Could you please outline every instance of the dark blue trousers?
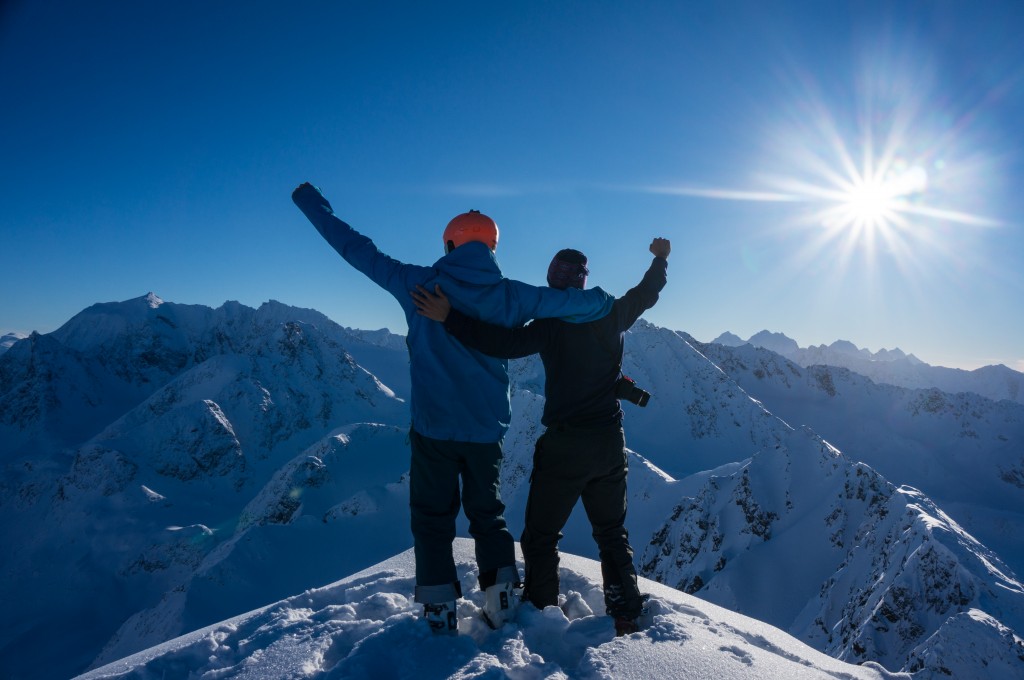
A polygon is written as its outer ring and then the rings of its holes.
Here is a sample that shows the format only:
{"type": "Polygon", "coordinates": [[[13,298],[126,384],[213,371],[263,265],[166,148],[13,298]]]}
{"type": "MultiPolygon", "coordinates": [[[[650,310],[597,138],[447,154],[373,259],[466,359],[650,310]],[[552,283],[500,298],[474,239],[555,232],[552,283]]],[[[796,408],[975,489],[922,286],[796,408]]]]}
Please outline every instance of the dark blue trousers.
{"type": "Polygon", "coordinates": [[[416,567],[416,601],[425,603],[452,601],[461,595],[451,546],[456,534],[456,519],[461,506],[469,522],[469,532],[475,540],[476,558],[480,575],[480,587],[484,589],[498,580],[519,580],[515,563],[514,540],[507,528],[503,514],[505,509],[499,490],[499,471],[503,453],[501,442],[481,443],[435,440],[411,430],[410,434],[411,454],[410,479],[410,508],[416,567]]]}

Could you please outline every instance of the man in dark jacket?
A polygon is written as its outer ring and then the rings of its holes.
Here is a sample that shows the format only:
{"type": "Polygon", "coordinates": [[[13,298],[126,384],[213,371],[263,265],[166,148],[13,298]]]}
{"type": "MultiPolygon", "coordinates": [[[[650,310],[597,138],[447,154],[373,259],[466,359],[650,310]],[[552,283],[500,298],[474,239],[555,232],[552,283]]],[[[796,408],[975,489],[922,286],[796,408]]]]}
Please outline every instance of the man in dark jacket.
{"type": "Polygon", "coordinates": [[[533,318],[559,317],[582,322],[606,316],[614,299],[600,289],[559,291],[504,278],[493,255],[498,243],[498,228],[492,219],[473,210],[451,220],[442,237],[445,255],[429,267],[402,263],[380,252],[371,240],[335,216],[330,204],[317,188],[306,182],[295,189],[291,198],[323,237],[346,261],[399,300],[409,325],[407,341],[410,351],[412,425],[411,429],[410,506],[416,568],[416,601],[424,604],[424,615],[435,632],[457,633],[456,599],[462,596],[451,549],[460,505],[465,512],[476,547],[480,589],[485,592],[483,612],[493,627],[499,627],[514,614],[512,588],[520,581],[514,554],[514,541],[506,527],[498,482],[503,437],[511,420],[507,361],[483,355],[455,341],[440,326],[418,315],[408,293],[416,286],[445,286],[456,308],[497,325],[518,326],[533,318]]]}
{"type": "MultiPolygon", "coordinates": [[[[421,287],[412,295],[421,315],[443,322],[446,330],[468,346],[495,357],[516,358],[539,352],[546,371],[544,412],[541,420],[547,429],[537,442],[523,534],[521,540],[526,567],[524,598],[539,608],[557,604],[559,587],[557,542],[577,500],[581,497],[600,551],[607,614],[614,618],[618,635],[634,632],[643,605],[625,525],[627,462],[619,396],[635,397],[640,390],[620,376],[624,333],[644,311],[654,306],[665,284],[670,241],[656,237],[649,248],[655,258],[640,284],[616,300],[608,316],[585,324],[570,324],[554,319],[541,319],[519,328],[506,328],[474,319],[450,306],[442,287],[435,287],[433,294],[421,287]]],[[[548,269],[548,284],[556,289],[585,288],[587,274],[586,259],[578,250],[564,250],[556,254],[548,269]]]]}

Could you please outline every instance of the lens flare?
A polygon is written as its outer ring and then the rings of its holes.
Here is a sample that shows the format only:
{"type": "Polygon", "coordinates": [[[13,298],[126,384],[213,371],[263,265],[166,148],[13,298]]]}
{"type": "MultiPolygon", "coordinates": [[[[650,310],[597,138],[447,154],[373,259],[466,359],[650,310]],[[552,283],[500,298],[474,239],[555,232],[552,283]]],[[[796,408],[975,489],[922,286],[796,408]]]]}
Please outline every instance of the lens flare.
{"type": "Polygon", "coordinates": [[[775,209],[772,216],[784,214],[781,224],[761,225],[759,231],[796,236],[791,263],[794,272],[812,264],[841,275],[855,263],[870,271],[882,257],[909,278],[915,273],[950,270],[936,265],[961,262],[970,257],[969,232],[1002,224],[976,211],[992,195],[998,172],[994,156],[983,154],[984,147],[973,135],[980,117],[977,108],[953,112],[929,100],[948,102],[949,98],[934,94],[935,78],[907,66],[915,59],[903,64],[877,57],[853,84],[854,92],[824,94],[807,73],[798,73],[777,105],[776,117],[763,127],[763,168],[748,187],[723,187],[682,184],[648,187],[647,191],[719,200],[774,203],[789,209],[775,209]]]}

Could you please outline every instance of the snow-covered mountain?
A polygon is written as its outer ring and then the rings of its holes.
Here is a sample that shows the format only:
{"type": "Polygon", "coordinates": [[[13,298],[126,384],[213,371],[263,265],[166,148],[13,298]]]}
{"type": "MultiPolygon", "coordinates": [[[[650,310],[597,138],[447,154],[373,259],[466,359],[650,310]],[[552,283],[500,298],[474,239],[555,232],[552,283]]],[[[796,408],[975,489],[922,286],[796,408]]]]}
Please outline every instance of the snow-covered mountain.
{"type": "MultiPolygon", "coordinates": [[[[562,606],[539,610],[524,604],[516,620],[493,632],[479,618],[482,597],[475,587],[477,575],[471,540],[457,538],[454,545],[458,573],[467,597],[459,603],[460,637],[434,637],[418,619],[419,607],[413,603],[414,561],[410,550],[332,584],[299,594],[171,641],[80,676],[80,680],[153,677],[374,678],[437,680],[448,678],[576,678],[617,680],[685,677],[694,680],[785,678],[795,680],[879,680],[909,676],[891,674],[875,664],[851,665],[832,659],[767,625],[647,580],[641,584],[651,595],[647,627],[639,633],[616,639],[610,618],[604,617],[600,565],[592,560],[564,554],[559,568],[564,591],[562,606]]],[[[975,660],[954,655],[949,670],[974,669],[957,662],[975,660]]]]}
{"type": "Polygon", "coordinates": [[[866,463],[889,479],[921,489],[972,534],[1003,557],[1018,575],[1024,571],[1024,405],[1006,400],[996,402],[969,392],[948,394],[935,389],[908,389],[874,382],[848,369],[821,366],[803,367],[768,350],[751,346],[727,347],[715,343],[704,345],[689,341],[747,393],[788,423],[810,426],[850,457],[866,463]]]}
{"type": "Polygon", "coordinates": [[[898,348],[891,350],[883,349],[874,353],[841,339],[830,344],[803,348],[782,333],[774,333],[764,330],[744,341],[734,334],[726,332],[711,342],[729,347],[737,347],[748,343],[754,346],[770,350],[804,367],[823,365],[847,368],[876,382],[903,387],[924,389],[933,388],[949,393],[972,392],[994,400],[1008,399],[1024,404],[1024,374],[1002,365],[990,365],[970,371],[930,365],[898,348]]]}
{"type": "Polygon", "coordinates": [[[976,541],[922,493],[910,487],[896,487],[863,463],[855,463],[807,429],[795,431],[779,446],[756,453],[748,464],[728,474],[711,476],[696,495],[679,504],[645,550],[640,562],[643,575],[774,625],[830,655],[854,663],[872,659],[891,669],[917,670],[943,648],[943,641],[964,634],[959,640],[990,649],[993,665],[1023,672],[1020,638],[1004,632],[1005,627],[1019,631],[1024,625],[1024,588],[995,554],[976,541]],[[975,618],[974,611],[985,611],[985,618],[975,618]]]}
{"type": "Polygon", "coordinates": [[[908,355],[898,348],[890,350],[884,348],[874,354],[867,349],[859,348],[854,344],[845,340],[838,340],[829,345],[812,346],[807,348],[801,348],[796,341],[782,333],[763,330],[745,340],[730,332],[725,332],[710,342],[735,348],[747,344],[770,350],[791,359],[807,357],[819,357],[826,360],[811,363],[833,364],[828,360],[837,357],[856,357],[868,361],[892,361],[906,359],[915,364],[923,364],[920,360],[912,354],[908,355]]]}
{"type": "Polygon", "coordinates": [[[7,677],[33,677],[23,663],[50,647],[49,633],[60,634],[65,655],[54,663],[54,677],[64,677],[97,659],[110,660],[197,626],[204,625],[366,566],[409,545],[405,519],[371,512],[374,495],[402,494],[408,462],[405,450],[406,404],[351,358],[344,343],[359,344],[340,327],[317,313],[268,302],[256,311],[231,302],[218,309],[165,303],[151,295],[134,300],[90,307],[51,335],[33,335],[0,357],[0,437],[4,469],[0,501],[5,542],[19,547],[4,559],[0,599],[9,604],[33,597],[2,635],[2,666],[7,677]],[[293,553],[295,564],[285,572],[261,572],[260,555],[268,551],[293,553]],[[349,543],[371,534],[382,553],[362,556],[349,543]],[[303,524],[288,514],[298,504],[317,517],[303,524]],[[351,471],[364,469],[373,460],[372,475],[349,477],[351,471]]]}
{"type": "MultiPolygon", "coordinates": [[[[33,335],[0,357],[0,458],[3,462],[0,529],[17,550],[4,562],[0,598],[25,614],[0,628],[0,665],[9,677],[38,677],[37,661],[58,635],[66,654],[51,665],[52,677],[64,677],[363,569],[409,547],[407,500],[408,354],[400,335],[342,328],[319,313],[270,302],[255,310],[230,302],[217,309],[167,303],[152,296],[90,307],[51,335],[33,335]]],[[[663,551],[685,517],[700,522],[687,508],[698,498],[712,499],[711,486],[754,474],[781,489],[790,457],[801,465],[828,448],[816,434],[792,429],[770,402],[750,397],[735,366],[718,367],[691,337],[641,322],[627,337],[625,371],[655,395],[646,410],[627,406],[627,440],[631,447],[629,528],[639,559],[653,538],[663,551]]],[[[876,613],[866,606],[834,614],[855,588],[871,588],[871,603],[894,597],[907,582],[897,579],[884,587],[866,578],[892,547],[856,522],[865,512],[857,495],[828,507],[850,516],[844,546],[851,555],[834,546],[819,503],[801,502],[784,514],[758,495],[750,497],[780,515],[767,521],[784,541],[745,541],[744,524],[722,523],[721,536],[731,543],[726,565],[744,565],[743,553],[773,555],[780,560],[763,571],[784,580],[793,555],[774,550],[777,545],[811,546],[816,583],[777,597],[793,620],[765,617],[832,655],[847,653],[847,647],[794,623],[805,608],[843,630],[869,628],[876,613]]],[[[876,654],[893,668],[936,669],[970,663],[941,640],[967,639],[1001,660],[1020,638],[992,632],[1019,628],[1019,582],[991,551],[965,537],[949,562],[978,593],[994,588],[1000,597],[967,597],[944,610],[952,625],[929,609],[907,608],[899,652],[873,647],[858,659],[876,654]]],[[[507,437],[501,480],[511,530],[519,536],[542,403],[543,372],[536,358],[513,362],[513,426],[507,437]]],[[[890,493],[893,517],[914,505],[943,520],[916,524],[915,541],[941,544],[932,531],[965,533],[923,494],[890,493]]],[[[916,453],[911,444],[935,423],[899,433],[897,447],[835,455],[844,476],[868,455],[898,458],[916,453]]],[[[979,442],[1020,442],[1019,416],[1011,409],[1000,422],[978,416],[979,442]]],[[[577,508],[561,545],[568,553],[597,556],[583,512],[577,508]]],[[[698,573],[709,593],[739,588],[732,567],[698,573]]],[[[926,585],[914,593],[946,593],[922,562],[902,572],[926,585]]],[[[650,573],[670,583],[678,574],[661,571],[644,555],[650,573]]],[[[876,476],[881,489],[912,481],[876,476]]],[[[990,408],[984,400],[970,405],[972,418],[990,408]]],[[[980,443],[967,453],[995,461],[980,443]]],[[[824,490],[834,478],[817,479],[803,475],[824,490]]],[[[816,393],[793,392],[794,402],[815,397],[816,393]]],[[[811,423],[817,433],[833,442],[833,435],[811,423]]]]}
{"type": "Polygon", "coordinates": [[[14,343],[27,337],[28,336],[22,333],[12,332],[0,336],[0,354],[6,352],[14,343]]]}

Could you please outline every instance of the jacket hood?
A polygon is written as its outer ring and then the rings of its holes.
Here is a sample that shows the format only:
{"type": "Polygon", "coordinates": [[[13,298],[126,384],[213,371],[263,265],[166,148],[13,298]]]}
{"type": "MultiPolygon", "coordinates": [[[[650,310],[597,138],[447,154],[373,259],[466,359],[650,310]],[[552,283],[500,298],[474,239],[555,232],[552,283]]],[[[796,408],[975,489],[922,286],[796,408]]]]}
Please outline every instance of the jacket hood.
{"type": "Polygon", "coordinates": [[[483,243],[474,241],[461,245],[439,259],[434,265],[437,271],[457,281],[473,284],[493,284],[500,281],[503,277],[494,253],[483,243]]]}

